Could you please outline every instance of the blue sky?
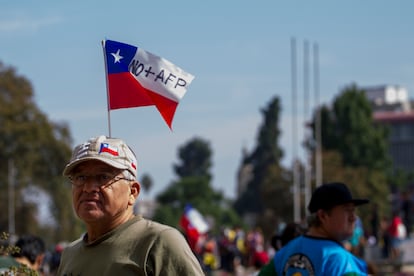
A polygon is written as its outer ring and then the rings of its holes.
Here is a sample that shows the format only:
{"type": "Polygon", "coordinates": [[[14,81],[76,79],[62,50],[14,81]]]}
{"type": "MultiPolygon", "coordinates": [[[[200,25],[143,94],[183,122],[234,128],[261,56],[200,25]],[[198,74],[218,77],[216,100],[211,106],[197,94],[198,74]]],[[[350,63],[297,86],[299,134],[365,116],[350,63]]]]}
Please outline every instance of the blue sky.
{"type": "MultiPolygon", "coordinates": [[[[0,12],[0,60],[6,65],[15,67],[17,72],[30,80],[34,88],[36,104],[54,121],[64,121],[69,124],[75,144],[100,134],[108,134],[104,64],[101,40],[106,38],[134,45],[167,59],[196,77],[176,110],[172,133],[155,108],[151,107],[116,110],[111,112],[112,136],[123,138],[133,147],[138,156],[140,173],[149,173],[155,182],[150,198],[165,188],[175,177],[172,167],[177,161],[177,149],[194,137],[201,137],[209,141],[213,152],[213,187],[234,198],[237,169],[240,163],[242,147],[253,149],[261,118],[260,110],[277,94],[282,103],[280,128],[282,132],[280,144],[285,153],[284,164],[290,165],[293,151],[303,158],[303,151],[300,146],[293,146],[292,141],[303,141],[303,132],[300,127],[297,139],[292,138],[292,122],[302,125],[304,118],[310,116],[303,113],[303,42],[319,45],[320,97],[321,103],[330,103],[342,88],[353,83],[363,87],[387,84],[404,86],[411,95],[414,90],[414,38],[412,30],[414,23],[414,2],[408,0],[394,1],[277,1],[155,1],[2,1],[0,12]],[[290,41],[293,36],[297,40],[298,77],[298,113],[292,121],[290,41]]],[[[310,107],[315,104],[311,96],[310,107]]]]}

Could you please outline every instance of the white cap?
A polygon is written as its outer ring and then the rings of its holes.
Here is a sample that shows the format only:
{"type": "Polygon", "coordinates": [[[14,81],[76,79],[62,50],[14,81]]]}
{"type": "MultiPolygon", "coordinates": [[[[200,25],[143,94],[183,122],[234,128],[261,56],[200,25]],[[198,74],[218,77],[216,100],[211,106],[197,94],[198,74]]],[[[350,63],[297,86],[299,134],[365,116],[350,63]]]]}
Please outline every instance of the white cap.
{"type": "Polygon", "coordinates": [[[128,170],[136,179],[137,175],[137,160],[135,155],[131,148],[122,140],[117,138],[112,138],[102,135],[98,137],[91,138],[86,142],[76,146],[73,151],[72,156],[69,162],[66,166],[63,172],[63,176],[69,176],[74,168],[82,162],[90,160],[98,160],[107,164],[115,168],[128,170]]]}

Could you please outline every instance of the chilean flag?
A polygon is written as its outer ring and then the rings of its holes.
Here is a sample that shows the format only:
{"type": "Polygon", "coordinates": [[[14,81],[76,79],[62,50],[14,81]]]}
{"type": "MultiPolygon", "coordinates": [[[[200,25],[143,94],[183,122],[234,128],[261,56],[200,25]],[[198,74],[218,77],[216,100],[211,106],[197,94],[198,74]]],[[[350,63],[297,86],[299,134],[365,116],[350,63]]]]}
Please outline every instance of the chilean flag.
{"type": "Polygon", "coordinates": [[[108,110],[155,105],[158,110],[170,129],[172,129],[172,121],[179,102],[184,95],[194,76],[182,70],[167,60],[152,54],[138,47],[106,39],[103,43],[107,76],[108,102],[108,110]]]}
{"type": "Polygon", "coordinates": [[[209,230],[209,226],[204,217],[200,214],[198,210],[194,208],[188,203],[184,210],[184,214],[181,217],[180,221],[180,225],[185,232],[190,247],[194,250],[196,246],[198,240],[200,236],[204,234],[209,230]]]}
{"type": "Polygon", "coordinates": [[[108,143],[102,143],[100,147],[100,149],[99,153],[107,152],[108,153],[114,156],[119,156],[118,149],[116,148],[111,147],[108,143]]]}

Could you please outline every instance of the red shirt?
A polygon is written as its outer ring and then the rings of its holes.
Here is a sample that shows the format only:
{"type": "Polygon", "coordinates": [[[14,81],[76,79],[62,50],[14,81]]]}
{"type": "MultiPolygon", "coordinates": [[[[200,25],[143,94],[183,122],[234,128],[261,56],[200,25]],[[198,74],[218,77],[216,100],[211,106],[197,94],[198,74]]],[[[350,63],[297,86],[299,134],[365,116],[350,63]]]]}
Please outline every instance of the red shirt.
{"type": "Polygon", "coordinates": [[[398,216],[394,216],[396,217],[393,217],[392,221],[388,229],[389,234],[393,237],[398,237],[398,225],[402,223],[402,221],[400,217],[398,216]]]}

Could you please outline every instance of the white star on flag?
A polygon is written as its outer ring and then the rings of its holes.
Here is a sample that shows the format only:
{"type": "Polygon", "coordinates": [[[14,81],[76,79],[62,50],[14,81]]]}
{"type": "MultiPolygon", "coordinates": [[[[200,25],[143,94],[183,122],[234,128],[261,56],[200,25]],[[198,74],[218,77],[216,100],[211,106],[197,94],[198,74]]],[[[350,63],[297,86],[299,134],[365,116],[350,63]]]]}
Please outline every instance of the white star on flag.
{"type": "Polygon", "coordinates": [[[114,63],[120,63],[120,60],[124,57],[120,55],[120,49],[118,49],[116,53],[111,53],[111,54],[114,58],[114,63]]]}

